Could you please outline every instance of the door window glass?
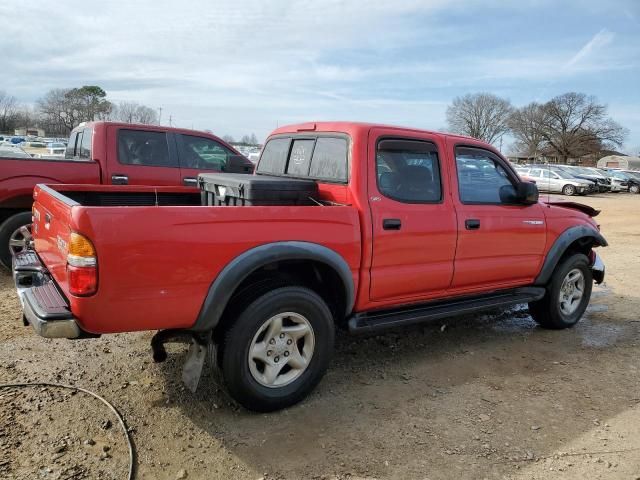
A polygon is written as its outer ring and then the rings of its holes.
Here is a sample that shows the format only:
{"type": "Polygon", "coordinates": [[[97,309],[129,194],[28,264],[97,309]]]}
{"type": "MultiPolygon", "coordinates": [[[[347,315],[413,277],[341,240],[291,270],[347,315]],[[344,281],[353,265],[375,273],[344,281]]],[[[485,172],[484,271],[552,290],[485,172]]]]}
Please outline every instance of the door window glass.
{"type": "Polygon", "coordinates": [[[184,168],[205,169],[223,171],[225,170],[229,157],[236,154],[223,145],[211,139],[188,135],[181,135],[181,147],[179,153],[181,166],[184,168]]]}
{"type": "Polygon", "coordinates": [[[422,141],[395,139],[386,139],[379,142],[376,154],[376,172],[379,191],[385,196],[398,201],[408,203],[432,203],[439,202],[442,198],[441,182],[437,150],[434,144],[422,141]]]}
{"type": "Polygon", "coordinates": [[[460,200],[464,203],[495,204],[501,203],[501,188],[505,186],[513,186],[508,174],[502,165],[487,152],[478,149],[458,148],[456,152],[456,159],[460,200]]]}
{"type": "Polygon", "coordinates": [[[130,130],[122,129],[118,131],[118,159],[121,164],[169,167],[178,167],[170,158],[166,133],[161,132],[138,130],[130,130]]]}

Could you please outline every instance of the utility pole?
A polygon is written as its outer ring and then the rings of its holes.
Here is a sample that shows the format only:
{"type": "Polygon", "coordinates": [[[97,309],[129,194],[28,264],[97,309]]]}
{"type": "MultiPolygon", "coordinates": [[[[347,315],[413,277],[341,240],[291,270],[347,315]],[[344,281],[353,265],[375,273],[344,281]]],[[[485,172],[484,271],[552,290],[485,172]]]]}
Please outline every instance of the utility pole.
{"type": "Polygon", "coordinates": [[[169,126],[172,127],[172,116],[170,113],[169,120],[169,126]]]}
{"type": "Polygon", "coordinates": [[[162,107],[158,107],[159,113],[158,125],[161,125],[162,115],[162,109],[163,111],[162,107]]]}

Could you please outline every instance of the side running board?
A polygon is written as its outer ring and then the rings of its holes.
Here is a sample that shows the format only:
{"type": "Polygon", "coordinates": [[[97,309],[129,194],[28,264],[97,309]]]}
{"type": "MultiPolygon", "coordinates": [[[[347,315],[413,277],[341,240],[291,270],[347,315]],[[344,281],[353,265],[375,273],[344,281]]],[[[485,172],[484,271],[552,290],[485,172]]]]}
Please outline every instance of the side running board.
{"type": "Polygon", "coordinates": [[[472,313],[478,311],[540,300],[545,294],[545,289],[541,287],[524,287],[516,289],[496,292],[482,296],[462,297],[445,301],[440,301],[419,305],[414,305],[397,309],[376,311],[353,315],[348,321],[349,331],[354,334],[367,333],[439,319],[457,315],[472,313]]]}

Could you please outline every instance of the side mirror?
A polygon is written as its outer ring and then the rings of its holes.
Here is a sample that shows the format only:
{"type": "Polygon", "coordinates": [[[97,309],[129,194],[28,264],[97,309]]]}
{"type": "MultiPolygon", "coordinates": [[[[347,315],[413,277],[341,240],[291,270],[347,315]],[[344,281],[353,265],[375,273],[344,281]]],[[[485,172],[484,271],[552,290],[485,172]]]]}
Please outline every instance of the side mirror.
{"type": "Polygon", "coordinates": [[[254,169],[254,165],[250,160],[245,157],[241,155],[230,155],[227,159],[226,166],[225,164],[224,172],[229,173],[239,173],[252,174],[254,169]]]}
{"type": "Polygon", "coordinates": [[[519,203],[529,205],[537,203],[539,198],[539,192],[536,184],[529,182],[522,182],[517,185],[517,196],[519,203]]]}
{"type": "Polygon", "coordinates": [[[505,204],[513,204],[530,205],[538,202],[539,194],[537,187],[534,183],[528,182],[520,182],[515,187],[511,185],[506,185],[501,187],[499,193],[501,202],[505,204]]]}

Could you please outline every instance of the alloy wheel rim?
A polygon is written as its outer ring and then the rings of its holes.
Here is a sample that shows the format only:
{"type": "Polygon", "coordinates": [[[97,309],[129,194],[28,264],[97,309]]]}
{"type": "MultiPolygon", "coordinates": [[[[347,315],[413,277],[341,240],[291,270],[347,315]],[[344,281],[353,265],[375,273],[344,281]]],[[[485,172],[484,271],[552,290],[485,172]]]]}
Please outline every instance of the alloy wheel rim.
{"type": "Polygon", "coordinates": [[[572,315],[578,308],[584,296],[585,284],[584,275],[580,269],[574,268],[566,275],[560,288],[559,305],[561,312],[565,315],[572,315]]]}
{"type": "Polygon", "coordinates": [[[282,387],[291,383],[300,377],[306,370],[312,358],[315,348],[315,336],[310,322],[302,315],[292,312],[284,312],[273,316],[264,322],[253,337],[249,351],[248,359],[250,372],[254,380],[263,386],[271,388],[282,387]]]}
{"type": "Polygon", "coordinates": [[[12,256],[14,256],[30,248],[33,239],[31,231],[31,225],[23,225],[16,229],[11,235],[9,239],[9,249],[12,256]]]}

